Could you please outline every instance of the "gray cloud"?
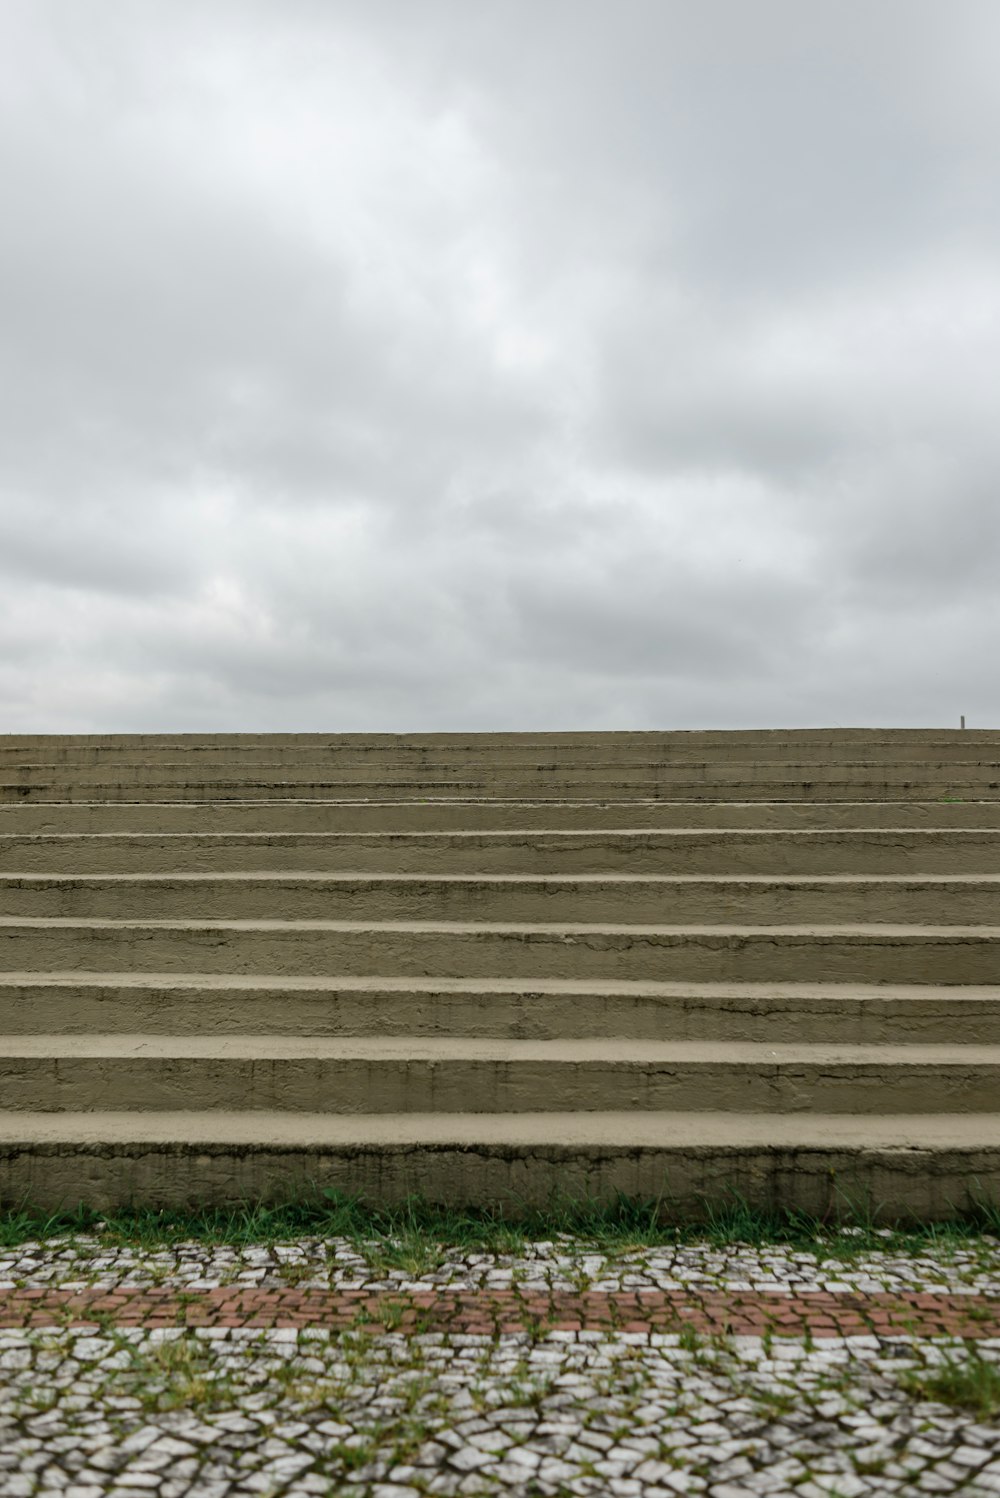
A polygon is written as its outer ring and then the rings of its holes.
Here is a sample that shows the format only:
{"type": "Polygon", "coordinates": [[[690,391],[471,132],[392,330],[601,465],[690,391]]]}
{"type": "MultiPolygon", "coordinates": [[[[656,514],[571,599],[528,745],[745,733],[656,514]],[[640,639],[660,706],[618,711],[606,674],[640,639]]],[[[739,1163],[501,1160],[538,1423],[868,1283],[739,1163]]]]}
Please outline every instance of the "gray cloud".
{"type": "Polygon", "coordinates": [[[562,0],[473,7],[456,0],[221,1],[5,0],[0,26],[0,700],[7,729],[682,726],[766,723],[996,723],[1000,522],[993,389],[1000,348],[1000,225],[994,188],[1000,105],[992,76],[1000,19],[990,0],[740,4],[740,0],[562,0]]]}

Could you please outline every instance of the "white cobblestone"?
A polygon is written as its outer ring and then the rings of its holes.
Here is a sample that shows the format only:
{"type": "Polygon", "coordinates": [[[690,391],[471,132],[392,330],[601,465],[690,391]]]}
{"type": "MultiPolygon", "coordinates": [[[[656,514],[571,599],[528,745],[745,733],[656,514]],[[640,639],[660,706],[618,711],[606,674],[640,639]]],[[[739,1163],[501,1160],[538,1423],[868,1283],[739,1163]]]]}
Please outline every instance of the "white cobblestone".
{"type": "MultiPolygon", "coordinates": [[[[798,1498],[867,1498],[867,1494],[1000,1494],[1000,1429],[972,1413],[915,1398],[908,1379],[970,1361],[1000,1369],[1000,1338],[965,1344],[868,1336],[805,1343],[785,1338],[682,1339],[669,1333],[554,1332],[546,1335],[331,1334],[329,1329],[110,1329],[92,1324],[67,1330],[0,1331],[0,1498],[183,1498],[228,1498],[271,1493],[370,1498],[560,1495],[665,1498],[678,1492],[732,1498],[795,1492],[798,1498]]],[[[1000,1242],[984,1238],[969,1247],[907,1257],[895,1249],[845,1260],[819,1244],[815,1253],[738,1245],[641,1249],[610,1256],[568,1244],[530,1245],[520,1256],[446,1253],[425,1275],[376,1267],[347,1239],[237,1249],[189,1244],[149,1251],[81,1237],[0,1251],[0,1280],[17,1288],[161,1285],[194,1292],[224,1283],[329,1288],[482,1290],[534,1285],[543,1290],[736,1289],[769,1293],[838,1287],[859,1293],[923,1290],[1000,1294],[1000,1242]]]]}

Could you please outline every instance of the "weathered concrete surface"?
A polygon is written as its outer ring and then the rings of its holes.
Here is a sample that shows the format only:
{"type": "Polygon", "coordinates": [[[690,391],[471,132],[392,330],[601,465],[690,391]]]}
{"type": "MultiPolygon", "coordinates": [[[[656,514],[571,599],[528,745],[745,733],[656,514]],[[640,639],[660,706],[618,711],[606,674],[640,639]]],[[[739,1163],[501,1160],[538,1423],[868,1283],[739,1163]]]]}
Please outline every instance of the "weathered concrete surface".
{"type": "Polygon", "coordinates": [[[0,1191],[6,1198],[178,1201],[283,1195],[316,1183],[393,1199],[415,1189],[450,1201],[543,1200],[553,1192],[672,1194],[680,1211],[735,1188],[753,1201],[824,1211],[840,1191],[897,1213],[941,1215],[1000,1186],[1000,733],[823,731],[813,733],[352,736],[161,736],[0,739],[0,971],[0,1191]]]}
{"type": "Polygon", "coordinates": [[[474,1098],[476,1110],[494,1113],[609,1111],[626,1103],[631,1110],[683,1112],[819,1112],[833,1114],[991,1113],[1000,1092],[1000,1047],[964,1045],[845,1047],[609,1039],[505,1041],[450,1036],[430,1039],[407,1036],[361,1038],[125,1035],[88,1037],[33,1035],[7,1041],[0,1071],[5,1110],[81,1111],[111,1105],[123,1110],[236,1109],[345,1113],[463,1113],[474,1098]]]}
{"type": "Polygon", "coordinates": [[[556,831],[750,830],[923,829],[1000,829],[1000,800],[962,799],[859,801],[747,802],[652,801],[642,798],[595,801],[519,801],[470,799],[408,801],[320,800],[305,797],[292,800],[188,803],[180,802],[0,803],[0,834],[183,834],[406,833],[492,831],[533,832],[556,831]]]}
{"type": "Polygon", "coordinates": [[[1000,759],[992,749],[984,757],[894,760],[889,758],[819,760],[745,758],[625,761],[592,759],[580,763],[546,762],[536,759],[508,759],[491,764],[480,758],[450,762],[423,760],[416,763],[388,761],[379,755],[345,764],[340,762],[250,760],[208,765],[197,761],[164,759],[151,763],[98,759],[91,764],[33,762],[1,765],[0,778],[7,788],[105,786],[132,787],[144,790],[159,785],[277,785],[342,784],[356,786],[441,786],[447,789],[466,783],[501,790],[535,782],[551,793],[597,785],[620,785],[624,790],[649,784],[663,791],[686,782],[709,782],[715,786],[789,781],[813,785],[873,782],[911,784],[914,780],[976,783],[996,781],[1000,772],[1000,759]]]}
{"type": "Polygon", "coordinates": [[[317,747],[354,751],[375,748],[410,753],[429,748],[457,747],[492,752],[540,747],[561,749],[644,749],[652,745],[677,748],[713,746],[725,753],[738,752],[744,746],[760,746],[768,751],[801,745],[814,745],[835,751],[844,746],[945,746],[958,753],[969,743],[1000,744],[1000,729],[885,728],[860,726],[838,728],[646,730],[561,730],[480,732],[448,731],[426,733],[292,732],[85,734],[9,734],[0,736],[0,744],[14,751],[41,750],[48,757],[76,753],[79,749],[102,748],[127,753],[137,748],[145,753],[171,748],[206,753],[224,746],[238,749],[265,747],[310,751],[317,747]]]}
{"type": "Polygon", "coordinates": [[[482,776],[451,780],[361,780],[342,778],[304,781],[197,779],[157,779],[135,785],[106,778],[87,784],[46,779],[0,780],[0,802],[191,802],[309,799],[314,800],[370,799],[375,800],[479,799],[490,798],[510,801],[579,799],[620,800],[627,798],[707,801],[800,801],[812,799],[878,801],[894,799],[938,800],[943,798],[1000,800],[1000,768],[957,766],[953,774],[884,774],[877,768],[807,779],[795,778],[792,769],[776,767],[770,778],[693,778],[688,774],[626,777],[623,771],[613,779],[576,780],[567,778],[482,776]]]}
{"type": "Polygon", "coordinates": [[[825,875],[993,875],[1000,862],[1000,826],[987,828],[829,829],[806,828],[734,830],[675,828],[638,831],[450,831],[406,832],[0,833],[0,868],[20,874],[147,874],[303,872],[380,873],[391,866],[394,875],[532,874],[825,875]]]}
{"type": "Polygon", "coordinates": [[[619,1194],[660,1200],[666,1212],[702,1216],[710,1202],[733,1195],[766,1208],[793,1208],[822,1217],[858,1206],[882,1218],[942,1218],[1000,1195],[1000,1120],[994,1115],[900,1115],[883,1118],[818,1115],[611,1113],[559,1114],[371,1115],[360,1118],[323,1114],[194,1112],[175,1113],[0,1114],[0,1192],[6,1200],[33,1200],[52,1207],[86,1201],[100,1207],[131,1200],[163,1206],[257,1198],[281,1200],[326,1188],[397,1202],[416,1192],[438,1201],[499,1203],[515,1213],[525,1205],[577,1197],[610,1200],[619,1194]]]}
{"type": "Polygon", "coordinates": [[[901,924],[978,926],[991,923],[1000,908],[1000,875],[838,875],[821,877],[748,875],[733,880],[720,875],[662,874],[494,875],[298,873],[95,875],[0,875],[0,912],[3,916],[97,918],[124,921],[195,919],[209,908],[222,920],[486,922],[507,924],[672,925],[794,925],[901,924]]]}
{"type": "Polygon", "coordinates": [[[486,922],[214,921],[129,921],[9,918],[0,918],[0,970],[172,973],[237,973],[303,976],[366,975],[509,978],[559,978],[718,982],[809,982],[820,972],[828,982],[1000,984],[1000,927],[765,927],[536,924],[507,925],[486,922]]]}
{"type": "Polygon", "coordinates": [[[951,1044],[966,1031],[981,1045],[1000,1045],[1000,987],[883,984],[669,983],[616,981],[393,978],[388,977],[284,978],[226,974],[139,975],[77,972],[65,974],[0,974],[0,997],[7,1035],[111,1035],[143,1032],[161,1035],[201,1035],[474,1037],[510,1040],[605,1037],[650,1040],[752,1041],[761,1044],[899,1044],[951,1044]]]}

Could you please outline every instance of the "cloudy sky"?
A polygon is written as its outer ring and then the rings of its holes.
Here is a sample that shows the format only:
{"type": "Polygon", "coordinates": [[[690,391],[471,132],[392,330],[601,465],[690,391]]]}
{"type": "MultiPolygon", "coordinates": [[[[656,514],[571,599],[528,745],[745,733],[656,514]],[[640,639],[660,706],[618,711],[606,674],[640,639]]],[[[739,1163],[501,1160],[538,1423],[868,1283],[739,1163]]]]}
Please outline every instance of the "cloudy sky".
{"type": "Polygon", "coordinates": [[[1000,98],[997,0],[210,0],[0,0],[0,730],[575,728],[859,724],[1000,726],[1000,98]]]}

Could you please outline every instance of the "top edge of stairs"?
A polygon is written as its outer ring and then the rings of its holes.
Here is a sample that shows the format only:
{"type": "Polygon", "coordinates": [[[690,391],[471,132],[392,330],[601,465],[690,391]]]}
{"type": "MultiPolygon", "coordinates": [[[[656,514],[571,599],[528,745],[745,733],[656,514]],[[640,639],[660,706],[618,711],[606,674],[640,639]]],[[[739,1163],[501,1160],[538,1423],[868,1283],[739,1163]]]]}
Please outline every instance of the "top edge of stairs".
{"type": "Polygon", "coordinates": [[[419,731],[309,730],[259,730],[225,731],[176,730],[104,732],[7,732],[0,735],[0,744],[33,741],[99,743],[120,742],[246,743],[255,741],[288,742],[304,741],[325,742],[384,743],[547,741],[566,742],[617,739],[671,739],[760,737],[765,738],[809,738],[825,735],[831,738],[874,736],[915,739],[1000,734],[1000,728],[928,725],[897,727],[857,724],[844,726],[720,728],[632,728],[448,730],[419,731]]]}

